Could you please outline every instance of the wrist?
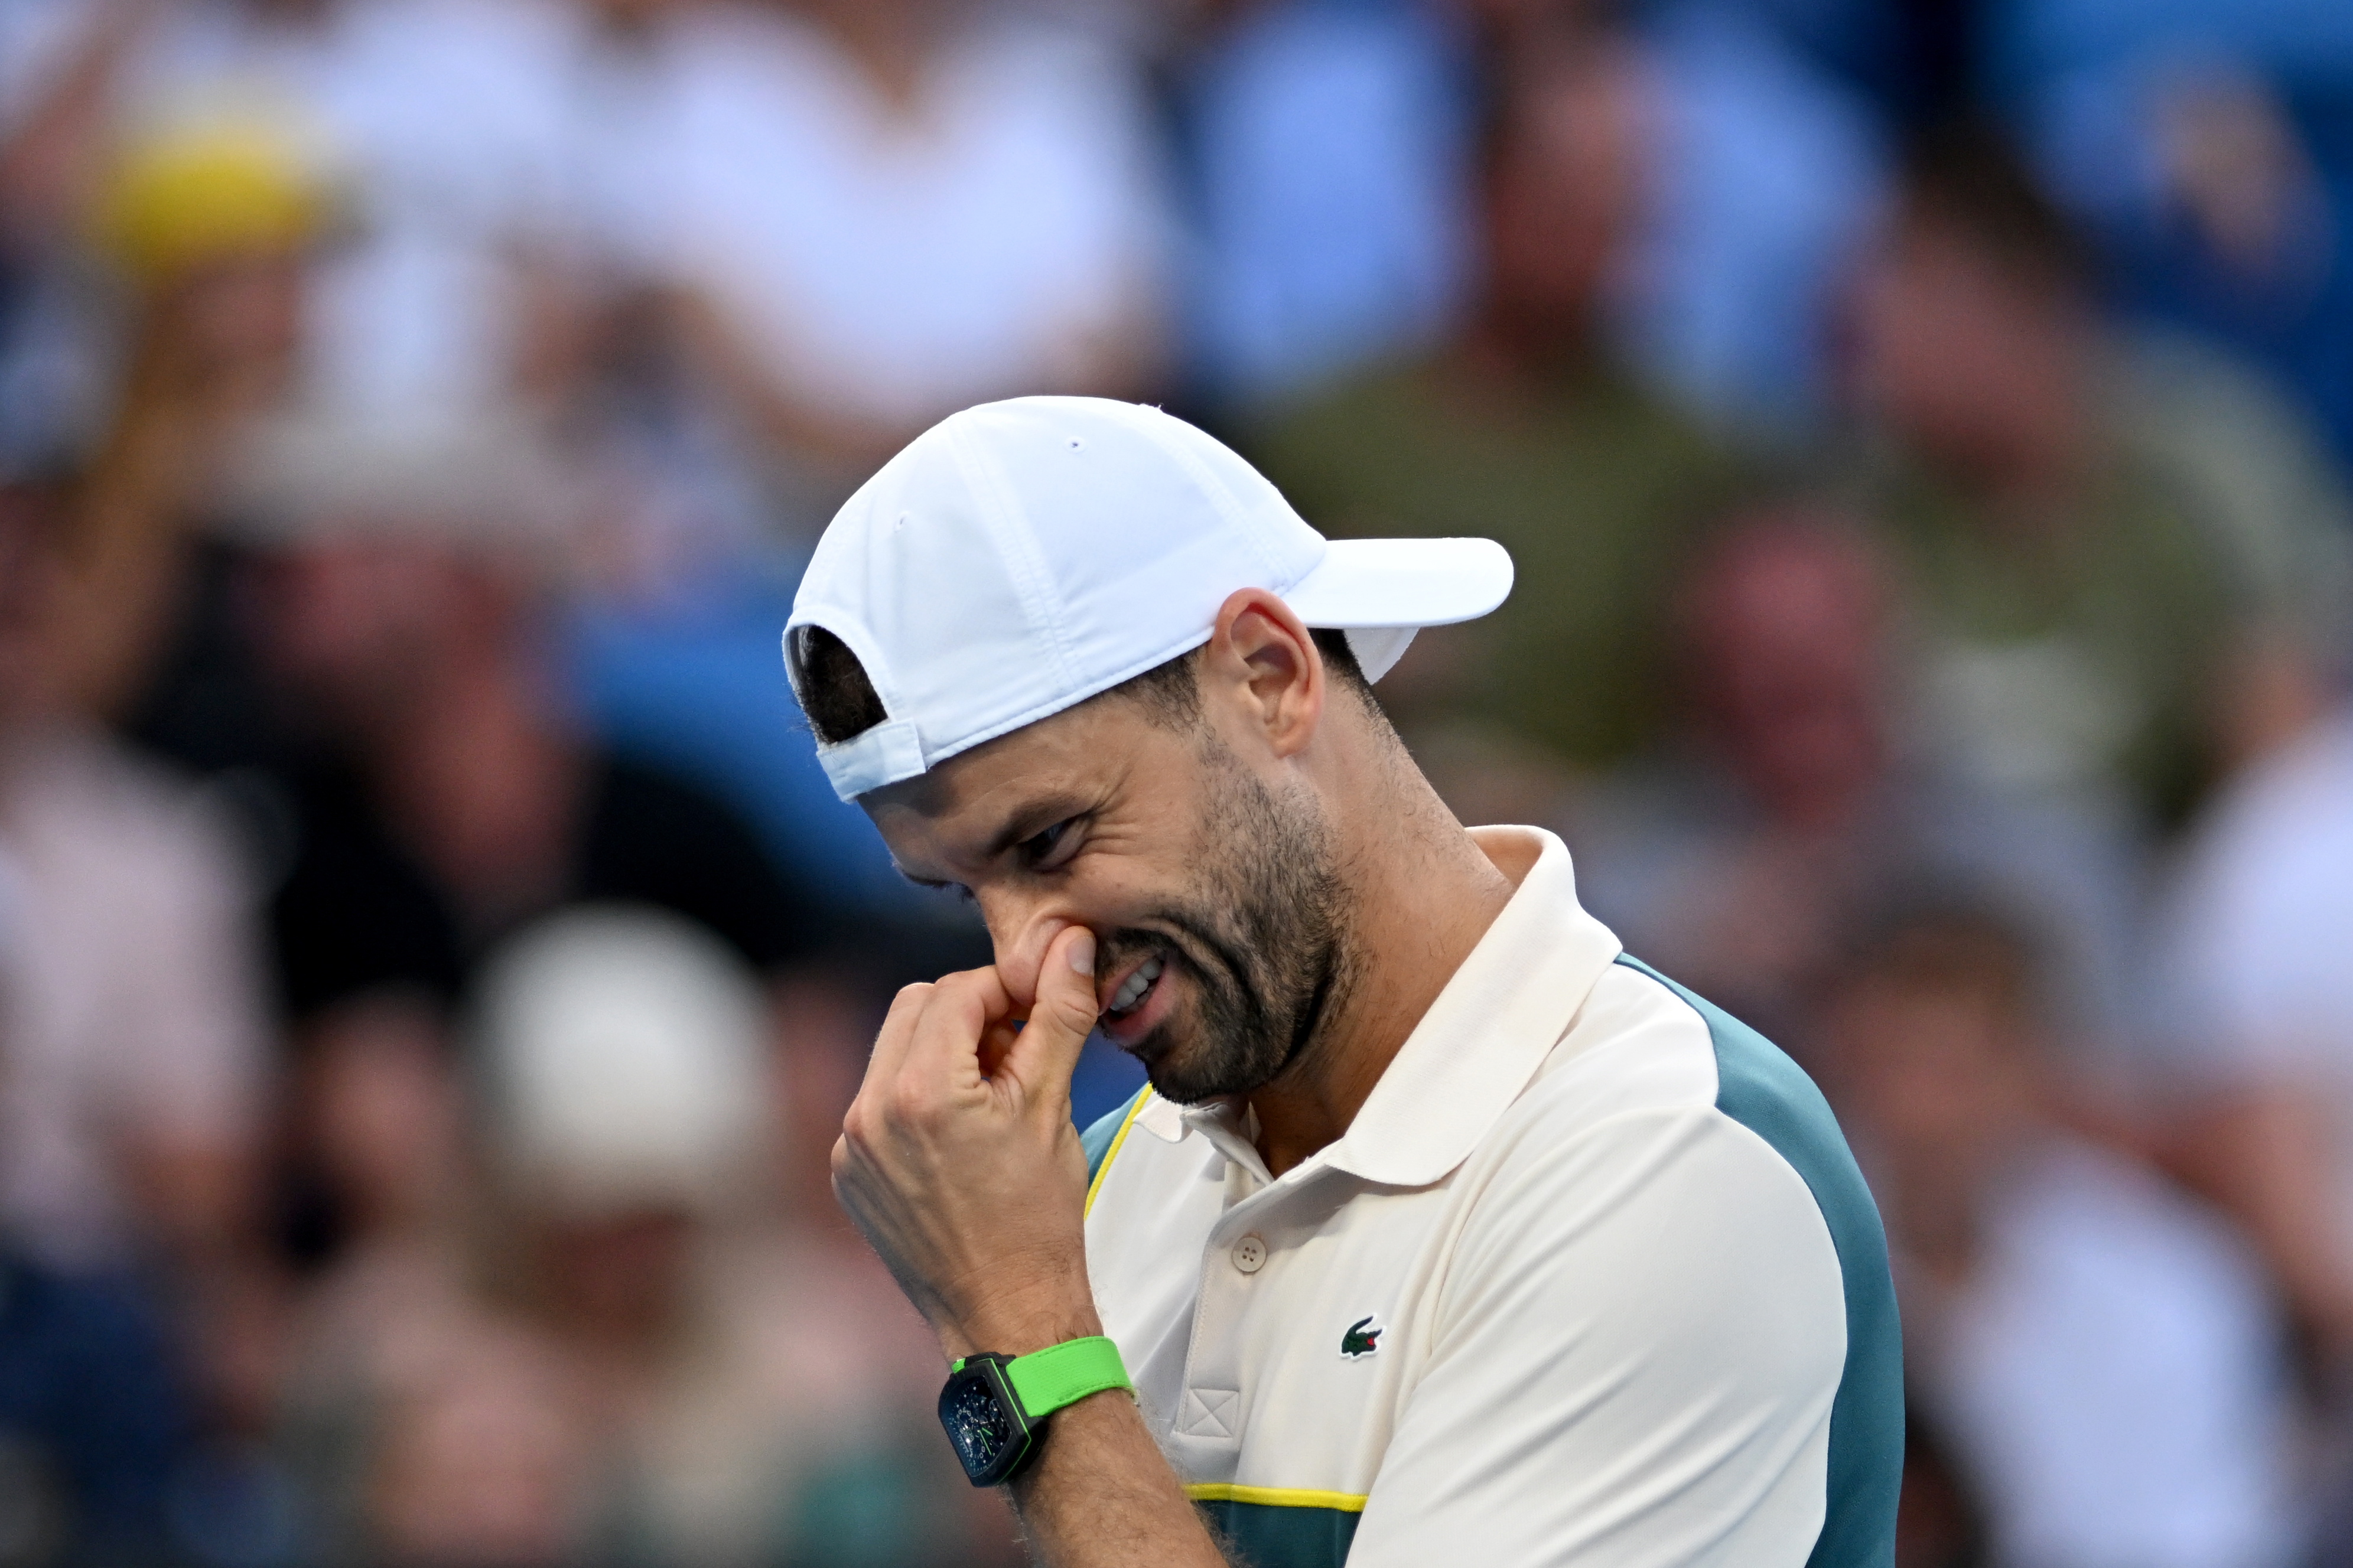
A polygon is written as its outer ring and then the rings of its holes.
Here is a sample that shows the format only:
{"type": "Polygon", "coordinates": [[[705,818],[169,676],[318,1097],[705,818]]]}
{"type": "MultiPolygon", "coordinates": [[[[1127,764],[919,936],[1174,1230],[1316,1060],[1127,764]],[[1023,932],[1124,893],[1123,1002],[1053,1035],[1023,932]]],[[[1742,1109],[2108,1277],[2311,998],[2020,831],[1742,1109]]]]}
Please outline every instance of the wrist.
{"type": "Polygon", "coordinates": [[[1091,1298],[1063,1298],[1035,1300],[1006,1299],[977,1303],[974,1309],[937,1327],[942,1350],[950,1362],[985,1351],[1011,1358],[1031,1353],[1072,1340],[1102,1334],[1102,1323],[1091,1298]]]}

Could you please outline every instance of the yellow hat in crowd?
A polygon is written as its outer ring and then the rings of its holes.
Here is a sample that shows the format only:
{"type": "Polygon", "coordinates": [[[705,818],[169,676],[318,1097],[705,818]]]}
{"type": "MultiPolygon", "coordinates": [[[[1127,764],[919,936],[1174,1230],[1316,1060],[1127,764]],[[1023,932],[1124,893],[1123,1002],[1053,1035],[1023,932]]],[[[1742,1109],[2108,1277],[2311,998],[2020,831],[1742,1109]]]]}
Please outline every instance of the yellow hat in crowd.
{"type": "Polygon", "coordinates": [[[334,205],[327,180],[296,139],[266,121],[247,121],[180,127],[131,145],[117,163],[99,203],[97,230],[101,247],[128,269],[148,280],[166,278],[213,261],[292,252],[319,237],[330,222],[334,205]]]}

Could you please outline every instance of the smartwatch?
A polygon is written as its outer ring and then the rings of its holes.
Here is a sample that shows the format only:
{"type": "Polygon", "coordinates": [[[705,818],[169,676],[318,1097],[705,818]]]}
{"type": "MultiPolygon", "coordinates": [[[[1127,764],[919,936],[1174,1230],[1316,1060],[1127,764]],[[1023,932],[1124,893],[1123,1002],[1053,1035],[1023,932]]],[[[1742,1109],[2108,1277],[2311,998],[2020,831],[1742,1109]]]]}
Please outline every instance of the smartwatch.
{"type": "Polygon", "coordinates": [[[1115,1388],[1134,1392],[1118,1351],[1109,1338],[1094,1336],[1070,1341],[1018,1358],[983,1352],[955,1361],[938,1400],[938,1416],[973,1486],[988,1487],[1008,1483],[1031,1461],[1043,1442],[1045,1419],[1057,1410],[1096,1393],[1115,1388]]]}

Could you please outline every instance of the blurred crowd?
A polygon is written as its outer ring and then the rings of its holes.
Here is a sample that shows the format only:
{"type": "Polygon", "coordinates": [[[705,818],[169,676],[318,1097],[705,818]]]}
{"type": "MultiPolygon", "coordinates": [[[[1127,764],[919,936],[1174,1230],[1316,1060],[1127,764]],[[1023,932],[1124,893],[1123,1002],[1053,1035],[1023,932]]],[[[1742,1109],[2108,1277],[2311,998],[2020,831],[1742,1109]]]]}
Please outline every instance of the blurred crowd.
{"type": "MultiPolygon", "coordinates": [[[[1829,1091],[1883,1210],[1905,1316],[1911,1408],[1901,1568],[2285,1568],[2353,1561],[2353,7],[2310,0],[0,0],[0,1564],[981,1566],[1020,1560],[1009,1515],[963,1482],[931,1422],[936,1351],[830,1203],[825,1156],[892,988],[987,956],[968,910],[901,886],[870,826],[826,787],[776,649],[799,566],[835,505],[908,437],[972,401],[1058,391],[1162,403],[1240,447],[1326,532],[1493,536],[1519,563],[1503,612],[1421,637],[1380,689],[1403,734],[1463,820],[1544,823],[1569,840],[1585,898],[1636,952],[1773,1035],[1829,1091]]],[[[1129,1093],[1136,1069],[1099,1045],[1075,1086],[1082,1120],[1129,1093]]]]}

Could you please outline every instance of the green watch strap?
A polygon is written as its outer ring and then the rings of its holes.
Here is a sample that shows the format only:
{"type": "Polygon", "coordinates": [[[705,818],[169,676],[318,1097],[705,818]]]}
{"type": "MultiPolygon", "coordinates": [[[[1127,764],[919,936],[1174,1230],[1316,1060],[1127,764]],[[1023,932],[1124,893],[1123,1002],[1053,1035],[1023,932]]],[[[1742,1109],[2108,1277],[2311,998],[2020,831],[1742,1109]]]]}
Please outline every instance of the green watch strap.
{"type": "Polygon", "coordinates": [[[1029,1419],[1036,1420],[1091,1394],[1113,1388],[1133,1392],[1133,1386],[1116,1346],[1108,1337],[1093,1336],[1066,1342],[1007,1362],[1004,1373],[1029,1419]]]}

